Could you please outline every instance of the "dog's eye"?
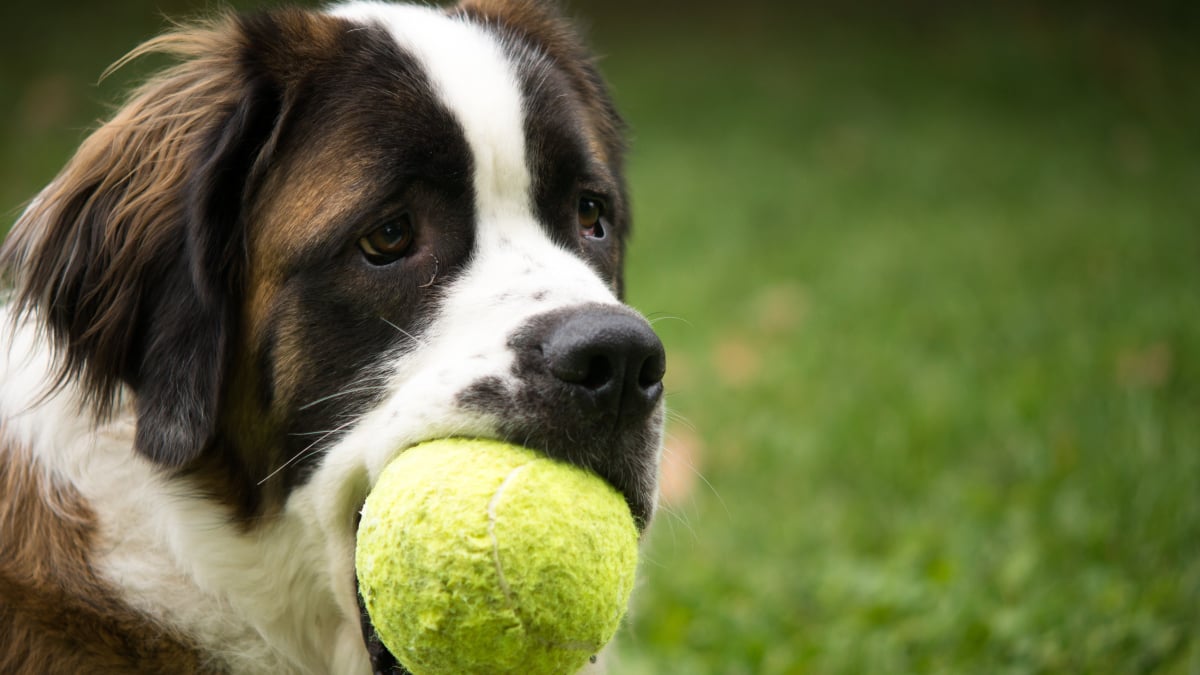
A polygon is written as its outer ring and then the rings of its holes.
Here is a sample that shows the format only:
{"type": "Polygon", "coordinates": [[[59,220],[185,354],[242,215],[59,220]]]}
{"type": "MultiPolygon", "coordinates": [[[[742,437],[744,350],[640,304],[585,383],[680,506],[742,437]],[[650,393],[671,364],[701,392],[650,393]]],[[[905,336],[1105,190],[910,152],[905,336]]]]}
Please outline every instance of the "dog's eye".
{"type": "Polygon", "coordinates": [[[605,207],[603,202],[596,198],[584,196],[580,199],[578,207],[578,220],[581,233],[586,237],[596,239],[602,239],[606,236],[602,220],[605,214],[605,207]]]}
{"type": "Polygon", "coordinates": [[[378,228],[359,240],[359,246],[367,260],[373,264],[384,265],[391,263],[407,254],[411,247],[415,237],[415,232],[410,214],[406,213],[378,228]]]}

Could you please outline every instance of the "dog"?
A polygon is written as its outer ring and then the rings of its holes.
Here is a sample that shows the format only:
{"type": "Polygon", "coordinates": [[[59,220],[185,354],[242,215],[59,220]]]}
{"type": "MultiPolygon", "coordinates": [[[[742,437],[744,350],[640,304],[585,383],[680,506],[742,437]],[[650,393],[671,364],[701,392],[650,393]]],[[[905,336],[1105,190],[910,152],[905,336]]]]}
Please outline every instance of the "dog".
{"type": "Polygon", "coordinates": [[[528,0],[468,0],[447,9],[356,1],[320,10],[276,9],[243,15],[228,12],[149,41],[126,58],[158,52],[175,58],[86,139],[59,175],[26,206],[0,251],[5,286],[0,336],[0,673],[404,673],[377,638],[358,599],[353,561],[356,521],[365,497],[389,460],[421,441],[452,436],[502,439],[594,471],[621,491],[643,533],[654,515],[663,423],[664,348],[645,318],[623,303],[623,259],[632,221],[623,168],[626,130],[593,60],[559,10],[528,0]]]}

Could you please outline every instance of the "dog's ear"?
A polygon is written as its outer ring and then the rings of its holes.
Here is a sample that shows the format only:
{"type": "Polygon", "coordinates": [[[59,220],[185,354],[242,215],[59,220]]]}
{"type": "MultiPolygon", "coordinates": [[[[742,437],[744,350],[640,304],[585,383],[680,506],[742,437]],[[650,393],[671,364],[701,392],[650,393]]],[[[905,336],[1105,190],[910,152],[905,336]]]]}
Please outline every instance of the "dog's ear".
{"type": "Polygon", "coordinates": [[[46,326],[60,351],[58,383],[81,382],[84,400],[103,417],[117,405],[123,383],[134,391],[137,414],[136,447],[141,454],[167,467],[183,467],[197,458],[213,438],[238,309],[235,300],[244,247],[242,219],[281,114],[281,83],[257,57],[277,31],[281,18],[263,14],[250,21],[226,16],[197,28],[183,29],[148,42],[130,56],[160,51],[180,61],[140,87],[112,119],[93,133],[56,179],[34,201],[18,221],[0,253],[0,266],[15,286],[19,311],[46,326]]]}

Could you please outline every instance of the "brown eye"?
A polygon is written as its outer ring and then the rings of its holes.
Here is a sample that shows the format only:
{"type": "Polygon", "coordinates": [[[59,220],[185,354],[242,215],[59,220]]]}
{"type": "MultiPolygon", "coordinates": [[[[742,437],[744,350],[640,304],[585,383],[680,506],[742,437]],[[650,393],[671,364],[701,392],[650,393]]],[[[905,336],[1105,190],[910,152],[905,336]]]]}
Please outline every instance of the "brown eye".
{"type": "Polygon", "coordinates": [[[376,265],[385,265],[391,263],[407,254],[411,247],[415,236],[415,232],[410,215],[406,213],[394,220],[378,228],[359,240],[359,246],[368,261],[376,265]]]}
{"type": "Polygon", "coordinates": [[[578,211],[578,220],[581,233],[586,237],[596,239],[602,239],[606,236],[602,220],[605,213],[604,203],[598,199],[589,197],[582,197],[579,202],[578,211]]]}

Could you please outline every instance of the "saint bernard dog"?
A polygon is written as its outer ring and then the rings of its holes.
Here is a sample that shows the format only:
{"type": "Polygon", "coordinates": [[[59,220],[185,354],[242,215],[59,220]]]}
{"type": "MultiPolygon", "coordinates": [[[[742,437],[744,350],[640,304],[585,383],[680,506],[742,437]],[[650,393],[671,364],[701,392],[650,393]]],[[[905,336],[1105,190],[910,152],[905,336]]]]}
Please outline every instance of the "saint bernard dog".
{"type": "Polygon", "coordinates": [[[558,12],[532,0],[467,0],[448,9],[355,1],[323,10],[275,9],[247,15],[227,14],[153,39],[130,55],[167,54],[175,63],[147,81],[94,134],[16,221],[0,256],[0,673],[403,673],[379,641],[360,607],[353,565],[354,533],[363,499],[389,460],[420,441],[449,436],[500,438],[588,468],[621,490],[643,531],[654,513],[663,416],[664,348],[644,318],[623,304],[622,268],[631,210],[622,175],[624,126],[590,57],[558,12]]]}

